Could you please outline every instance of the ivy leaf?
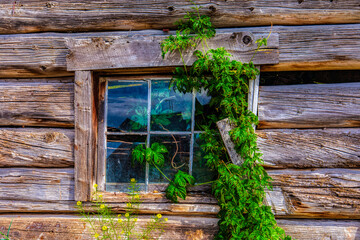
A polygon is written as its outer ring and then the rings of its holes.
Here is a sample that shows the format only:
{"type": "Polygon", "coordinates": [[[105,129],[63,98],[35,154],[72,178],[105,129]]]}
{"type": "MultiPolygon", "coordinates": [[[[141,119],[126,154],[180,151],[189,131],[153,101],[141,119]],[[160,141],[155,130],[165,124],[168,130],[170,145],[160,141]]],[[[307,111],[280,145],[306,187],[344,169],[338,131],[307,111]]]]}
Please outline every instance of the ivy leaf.
{"type": "Polygon", "coordinates": [[[178,197],[179,197],[185,200],[187,192],[186,187],[195,185],[195,178],[192,176],[180,170],[175,174],[174,178],[169,184],[166,190],[166,197],[170,200],[177,203],[178,201],[178,197]]]}
{"type": "Polygon", "coordinates": [[[132,163],[133,165],[135,161],[140,162],[138,163],[143,164],[145,157],[145,150],[142,144],[138,145],[137,145],[132,152],[132,163]]]}

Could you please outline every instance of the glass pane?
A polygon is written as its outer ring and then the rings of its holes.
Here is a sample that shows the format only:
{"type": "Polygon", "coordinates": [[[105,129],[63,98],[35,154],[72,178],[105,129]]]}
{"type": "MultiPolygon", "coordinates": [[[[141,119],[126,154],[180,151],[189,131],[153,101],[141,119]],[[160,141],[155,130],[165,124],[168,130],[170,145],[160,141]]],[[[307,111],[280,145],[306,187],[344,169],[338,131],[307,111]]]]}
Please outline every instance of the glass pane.
{"type": "Polygon", "coordinates": [[[192,94],[184,94],[176,92],[169,88],[170,80],[153,80],[152,83],[151,102],[151,131],[189,131],[191,128],[192,94]]]}
{"type": "Polygon", "coordinates": [[[118,81],[108,81],[108,104],[107,127],[109,132],[120,131],[146,131],[147,127],[147,109],[148,87],[148,83],[143,81],[134,81],[130,82],[118,81]]]}
{"type": "Polygon", "coordinates": [[[137,163],[132,164],[131,157],[132,150],[139,144],[144,144],[146,140],[146,135],[142,136],[136,135],[125,135],[121,136],[108,136],[107,148],[106,165],[106,183],[129,183],[131,178],[135,178],[138,182],[143,183],[145,182],[145,165],[141,165],[137,163]]]}
{"type": "MultiPolygon", "coordinates": [[[[188,169],[190,146],[190,135],[153,135],[150,139],[151,143],[157,142],[162,144],[168,149],[168,153],[164,155],[165,159],[165,163],[161,170],[168,178],[172,179],[174,175],[178,169],[188,173],[188,169]]],[[[157,183],[168,182],[158,170],[154,167],[150,165],[149,174],[149,183],[157,183]]]]}
{"type": "Polygon", "coordinates": [[[214,107],[210,107],[211,96],[207,96],[207,92],[205,91],[201,91],[196,94],[195,103],[195,131],[200,131],[204,130],[201,125],[208,125],[209,121],[208,116],[215,113],[214,107]]]}
{"type": "Polygon", "coordinates": [[[194,137],[194,150],[193,165],[192,174],[195,178],[197,183],[202,183],[211,181],[215,179],[216,179],[216,173],[215,171],[211,171],[206,165],[206,159],[204,159],[205,153],[200,147],[203,143],[203,142],[200,138],[200,134],[195,134],[194,137]]]}

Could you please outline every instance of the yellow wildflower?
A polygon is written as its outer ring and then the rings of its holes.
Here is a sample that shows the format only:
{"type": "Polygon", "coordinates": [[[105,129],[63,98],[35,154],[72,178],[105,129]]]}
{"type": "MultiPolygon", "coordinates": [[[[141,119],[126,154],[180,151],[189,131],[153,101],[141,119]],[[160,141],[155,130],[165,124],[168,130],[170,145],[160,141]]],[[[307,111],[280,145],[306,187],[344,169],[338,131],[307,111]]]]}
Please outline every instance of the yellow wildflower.
{"type": "Polygon", "coordinates": [[[124,231],[122,229],[121,234],[124,234],[124,231]]]}
{"type": "Polygon", "coordinates": [[[119,218],[123,215],[119,214],[118,217],[119,218]]]}
{"type": "Polygon", "coordinates": [[[122,221],[122,219],[118,219],[118,222],[121,223],[122,221]]]}
{"type": "Polygon", "coordinates": [[[158,219],[162,218],[162,215],[161,214],[157,214],[156,216],[158,219]]]}
{"type": "Polygon", "coordinates": [[[103,227],[102,225],[102,230],[104,231],[108,230],[108,227],[104,225],[103,227]]]}
{"type": "Polygon", "coordinates": [[[138,219],[136,218],[135,217],[133,221],[136,222],[137,222],[138,219]]]}
{"type": "Polygon", "coordinates": [[[104,196],[101,194],[99,194],[98,197],[101,198],[104,196]]]}
{"type": "Polygon", "coordinates": [[[104,203],[103,205],[102,203],[100,206],[101,209],[104,209],[105,207],[104,203]]]}
{"type": "Polygon", "coordinates": [[[131,207],[131,203],[127,203],[127,205],[126,203],[127,207],[131,208],[129,207],[131,207]]]}
{"type": "Polygon", "coordinates": [[[168,220],[168,218],[164,218],[164,221],[167,222],[168,220]]]}
{"type": "Polygon", "coordinates": [[[133,183],[137,182],[136,181],[135,178],[131,178],[130,182],[131,181],[133,183]]]}
{"type": "Polygon", "coordinates": [[[97,233],[95,233],[94,238],[98,238],[99,236],[99,234],[97,233]]]}
{"type": "Polygon", "coordinates": [[[77,205],[80,206],[82,205],[82,202],[81,201],[77,201],[77,205]]]}
{"type": "Polygon", "coordinates": [[[138,194],[134,196],[135,199],[139,199],[140,197],[138,194]]]}
{"type": "Polygon", "coordinates": [[[96,188],[99,186],[96,184],[94,184],[93,187],[96,188]]]}
{"type": "Polygon", "coordinates": [[[129,213],[125,213],[125,217],[128,218],[129,217],[129,213]]]}

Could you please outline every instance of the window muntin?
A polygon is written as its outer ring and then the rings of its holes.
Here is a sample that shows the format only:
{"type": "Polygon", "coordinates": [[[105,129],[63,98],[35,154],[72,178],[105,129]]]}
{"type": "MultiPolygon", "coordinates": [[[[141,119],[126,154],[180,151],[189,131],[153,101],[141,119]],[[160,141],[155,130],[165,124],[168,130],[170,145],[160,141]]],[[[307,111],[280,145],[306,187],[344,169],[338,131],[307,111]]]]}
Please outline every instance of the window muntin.
{"type": "Polygon", "coordinates": [[[107,125],[106,138],[106,191],[126,191],[131,178],[136,178],[140,186],[140,190],[148,191],[150,184],[167,183],[168,181],[159,173],[157,169],[148,165],[144,166],[131,162],[131,151],[138,144],[146,144],[150,146],[153,142],[158,142],[166,146],[169,152],[165,157],[165,165],[162,170],[171,179],[178,169],[188,172],[196,177],[198,182],[206,182],[212,180],[213,175],[205,165],[204,155],[199,146],[200,127],[195,124],[195,120],[199,119],[198,122],[204,122],[205,116],[209,108],[210,98],[204,92],[200,93],[184,94],[175,91],[169,87],[170,80],[166,79],[157,80],[131,80],[107,81],[107,103],[105,121],[107,125]]]}

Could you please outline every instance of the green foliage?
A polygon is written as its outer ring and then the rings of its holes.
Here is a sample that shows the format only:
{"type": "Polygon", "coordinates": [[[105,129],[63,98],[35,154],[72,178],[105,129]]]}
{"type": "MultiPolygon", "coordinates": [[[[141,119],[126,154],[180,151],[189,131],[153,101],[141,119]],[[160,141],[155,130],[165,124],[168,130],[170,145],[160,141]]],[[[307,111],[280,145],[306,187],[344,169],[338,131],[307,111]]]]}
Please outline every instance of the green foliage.
{"type": "Polygon", "coordinates": [[[10,237],[9,233],[10,235],[10,230],[12,223],[12,221],[11,221],[6,235],[0,231],[0,235],[4,237],[5,238],[1,238],[0,240],[11,240],[10,237]]]}
{"type": "Polygon", "coordinates": [[[152,165],[159,167],[163,167],[165,159],[163,154],[167,153],[168,151],[165,146],[158,143],[153,143],[150,147],[146,148],[141,144],[142,145],[137,145],[132,152],[132,162],[137,161],[141,164],[145,163],[145,161],[152,165]]]}
{"type": "MultiPolygon", "coordinates": [[[[250,80],[254,79],[259,72],[252,62],[244,63],[230,59],[231,55],[223,48],[205,50],[206,40],[214,36],[215,31],[211,24],[209,17],[199,15],[198,7],[195,7],[196,13],[189,13],[185,16],[185,20],[178,23],[178,29],[175,36],[170,36],[161,45],[163,57],[169,52],[179,51],[181,58],[184,50],[194,46],[199,40],[203,51],[195,50],[194,54],[197,59],[188,70],[184,64],[184,68],[176,68],[172,81],[174,89],[184,93],[206,90],[208,94],[212,97],[210,105],[215,107],[217,114],[210,116],[204,132],[201,137],[205,143],[201,146],[206,152],[207,167],[218,171],[218,179],[212,184],[213,194],[217,199],[221,209],[219,213],[219,231],[215,239],[277,240],[279,239],[288,240],[292,238],[285,235],[284,230],[278,227],[270,207],[263,204],[266,188],[271,189],[271,179],[261,165],[262,161],[260,152],[257,146],[256,137],[253,127],[258,122],[257,117],[247,109],[248,84],[250,80]],[[211,127],[219,120],[227,118],[234,127],[230,134],[236,150],[243,160],[243,164],[239,166],[235,165],[230,161],[217,130],[211,127]]],[[[167,197],[177,203],[177,197],[185,198],[187,184],[193,184],[194,180],[179,172],[167,188],[167,197]]],[[[255,41],[258,45],[257,51],[260,51],[260,47],[267,44],[267,38],[255,41]]]]}
{"type": "Polygon", "coordinates": [[[166,197],[174,202],[178,202],[178,197],[179,197],[185,200],[187,193],[187,192],[186,188],[195,184],[195,178],[192,176],[180,170],[175,174],[174,178],[169,184],[166,190],[166,197]]]}
{"type": "Polygon", "coordinates": [[[90,227],[90,230],[94,238],[98,240],[109,240],[128,239],[126,240],[135,239],[159,239],[164,231],[163,229],[167,218],[162,218],[161,214],[154,215],[142,231],[135,229],[138,218],[137,214],[141,203],[137,185],[135,179],[131,179],[129,190],[129,199],[126,204],[125,213],[123,214],[116,215],[108,205],[104,201],[102,194],[97,191],[97,185],[95,184],[92,204],[87,209],[82,202],[78,201],[76,207],[78,211],[82,216],[84,221],[88,223],[90,227]]]}

